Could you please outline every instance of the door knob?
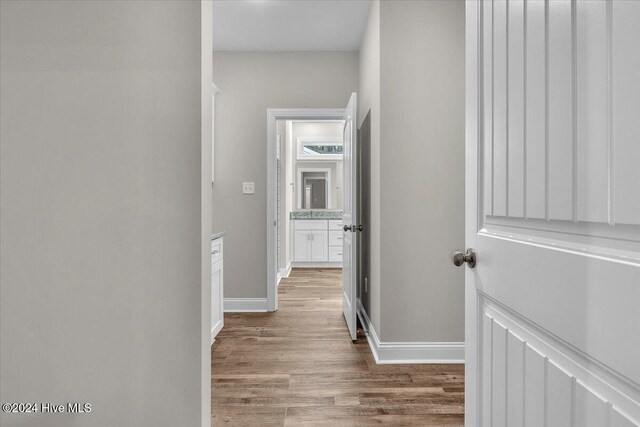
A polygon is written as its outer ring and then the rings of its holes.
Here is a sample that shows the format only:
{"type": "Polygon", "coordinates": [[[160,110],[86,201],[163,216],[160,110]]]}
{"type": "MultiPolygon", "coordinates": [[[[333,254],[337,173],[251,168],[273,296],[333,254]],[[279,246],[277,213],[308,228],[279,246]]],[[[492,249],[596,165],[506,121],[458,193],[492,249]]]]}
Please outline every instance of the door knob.
{"type": "Polygon", "coordinates": [[[363,230],[363,225],[358,225],[357,227],[357,231],[358,231],[362,232],[363,230]]]}
{"type": "Polygon", "coordinates": [[[455,266],[460,266],[464,263],[468,264],[469,268],[474,268],[476,264],[476,254],[474,250],[469,247],[465,253],[458,251],[454,251],[452,255],[452,260],[455,266]]]}
{"type": "Polygon", "coordinates": [[[344,225],[343,228],[344,232],[350,231],[352,230],[352,226],[348,225],[344,225]]]}

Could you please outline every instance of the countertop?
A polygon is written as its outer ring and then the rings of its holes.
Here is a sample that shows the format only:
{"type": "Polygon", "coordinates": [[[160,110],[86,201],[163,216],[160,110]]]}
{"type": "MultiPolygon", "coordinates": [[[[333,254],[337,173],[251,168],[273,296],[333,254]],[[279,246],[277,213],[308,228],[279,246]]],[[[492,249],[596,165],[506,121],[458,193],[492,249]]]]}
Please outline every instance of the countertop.
{"type": "Polygon", "coordinates": [[[295,210],[290,213],[290,219],[316,219],[325,220],[329,219],[336,220],[342,219],[343,212],[342,210],[324,209],[305,209],[301,210],[295,210]]]}
{"type": "Polygon", "coordinates": [[[211,234],[211,240],[215,240],[224,236],[227,233],[224,231],[220,232],[214,233],[211,234]]]}

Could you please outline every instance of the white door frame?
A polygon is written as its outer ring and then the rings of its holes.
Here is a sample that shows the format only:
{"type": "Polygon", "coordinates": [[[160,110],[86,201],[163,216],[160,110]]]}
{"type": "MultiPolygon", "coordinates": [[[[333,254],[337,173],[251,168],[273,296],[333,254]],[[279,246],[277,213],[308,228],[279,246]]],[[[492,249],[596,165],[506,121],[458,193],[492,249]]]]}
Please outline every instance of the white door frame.
{"type": "MultiPolygon", "coordinates": [[[[479,220],[477,213],[478,201],[475,196],[479,197],[477,177],[478,177],[477,152],[482,130],[479,128],[482,122],[479,117],[482,112],[478,104],[482,98],[478,92],[482,86],[478,83],[479,55],[479,44],[483,40],[478,36],[479,18],[479,9],[483,2],[466,2],[466,110],[465,142],[466,146],[466,157],[465,172],[466,176],[465,215],[465,248],[475,246],[479,220]]],[[[465,426],[479,425],[478,414],[479,402],[481,397],[477,389],[479,372],[476,363],[478,359],[478,345],[477,341],[480,326],[477,321],[478,303],[475,286],[469,286],[473,272],[465,266],[465,426]]]]}
{"type": "Polygon", "coordinates": [[[276,193],[277,191],[276,149],[277,127],[277,120],[328,121],[342,121],[344,113],[344,108],[314,108],[310,109],[306,108],[294,109],[296,108],[275,109],[269,108],[267,112],[267,211],[266,219],[267,229],[267,311],[276,311],[278,307],[277,294],[277,276],[278,270],[276,253],[277,249],[276,223],[277,213],[276,193]]]}

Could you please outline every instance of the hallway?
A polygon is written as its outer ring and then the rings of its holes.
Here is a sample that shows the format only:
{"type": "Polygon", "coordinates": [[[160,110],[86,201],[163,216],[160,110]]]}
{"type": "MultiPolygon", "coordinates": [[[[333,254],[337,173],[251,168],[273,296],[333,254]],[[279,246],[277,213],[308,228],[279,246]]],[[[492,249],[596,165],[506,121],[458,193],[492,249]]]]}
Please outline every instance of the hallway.
{"type": "Polygon", "coordinates": [[[212,425],[290,425],[406,425],[427,426],[464,425],[464,365],[376,365],[362,330],[356,345],[351,342],[341,310],[341,269],[293,269],[289,278],[282,279],[279,288],[279,310],[274,313],[226,313],[224,326],[212,348],[212,425]]]}

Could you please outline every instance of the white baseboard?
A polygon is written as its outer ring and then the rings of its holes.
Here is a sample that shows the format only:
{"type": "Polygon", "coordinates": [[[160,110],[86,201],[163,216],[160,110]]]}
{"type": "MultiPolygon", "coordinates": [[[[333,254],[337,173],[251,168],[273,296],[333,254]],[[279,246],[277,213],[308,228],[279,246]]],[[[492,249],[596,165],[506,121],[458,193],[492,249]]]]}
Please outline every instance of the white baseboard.
{"type": "Polygon", "coordinates": [[[376,333],[360,300],[357,300],[358,316],[366,334],[368,342],[374,357],[377,364],[464,364],[464,349],[465,347],[463,342],[381,342],[376,333]]]}
{"type": "Polygon", "coordinates": [[[267,312],[267,298],[224,298],[224,312],[267,312]]]}
{"type": "Polygon", "coordinates": [[[211,344],[212,346],[215,341],[215,338],[222,328],[223,326],[223,320],[221,320],[217,322],[217,324],[212,327],[211,332],[211,344]]]}
{"type": "Polygon", "coordinates": [[[294,268],[298,267],[299,268],[343,268],[343,262],[292,262],[292,267],[294,268]]]}
{"type": "Polygon", "coordinates": [[[279,284],[281,279],[284,278],[288,278],[290,274],[292,267],[291,262],[289,262],[287,266],[285,268],[279,269],[277,276],[277,287],[279,284]]]}

